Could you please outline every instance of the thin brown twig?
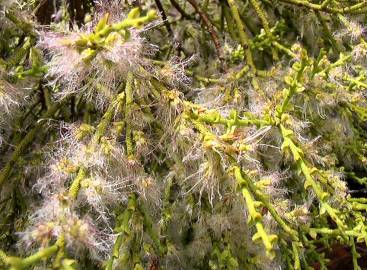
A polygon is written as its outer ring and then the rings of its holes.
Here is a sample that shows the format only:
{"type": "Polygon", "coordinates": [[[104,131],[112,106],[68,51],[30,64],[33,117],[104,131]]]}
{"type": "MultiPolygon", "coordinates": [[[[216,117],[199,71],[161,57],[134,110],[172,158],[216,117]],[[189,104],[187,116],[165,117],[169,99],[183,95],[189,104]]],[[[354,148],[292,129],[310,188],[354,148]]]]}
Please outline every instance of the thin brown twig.
{"type": "Polygon", "coordinates": [[[172,29],[169,22],[168,23],[168,19],[162,4],[160,1],[161,0],[155,0],[155,3],[158,9],[164,24],[167,30],[168,34],[172,37],[174,36],[172,29]]]}
{"type": "Polygon", "coordinates": [[[223,51],[219,39],[218,35],[208,17],[199,7],[196,1],[197,0],[188,0],[188,1],[199,15],[207,29],[215,46],[218,58],[219,58],[222,68],[225,69],[223,51]]]}

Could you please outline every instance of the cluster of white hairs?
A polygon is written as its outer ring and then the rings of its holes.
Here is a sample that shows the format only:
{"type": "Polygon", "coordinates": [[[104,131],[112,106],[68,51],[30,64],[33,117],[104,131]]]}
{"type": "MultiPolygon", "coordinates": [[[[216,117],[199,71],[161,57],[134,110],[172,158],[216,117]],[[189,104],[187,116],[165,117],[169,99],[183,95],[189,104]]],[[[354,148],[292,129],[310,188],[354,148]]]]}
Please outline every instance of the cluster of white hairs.
{"type": "Polygon", "coordinates": [[[94,257],[101,259],[105,259],[112,247],[114,236],[112,228],[113,224],[113,213],[111,209],[127,201],[128,194],[135,192],[139,193],[142,197],[153,201],[153,205],[159,203],[154,185],[155,180],[146,174],[140,164],[133,161],[128,158],[119,144],[112,130],[102,137],[99,143],[94,142],[92,138],[95,128],[86,124],[78,125],[74,124],[68,125],[62,124],[60,128],[60,138],[55,144],[55,151],[46,153],[49,157],[49,162],[45,164],[44,174],[39,178],[33,187],[34,191],[43,196],[45,202],[36,212],[31,219],[33,226],[22,234],[24,239],[28,242],[40,240],[45,241],[39,234],[45,229],[49,229],[50,241],[64,234],[68,237],[73,237],[70,233],[74,230],[86,230],[84,231],[75,231],[75,236],[86,237],[88,239],[71,239],[80,242],[78,246],[70,242],[70,246],[81,248],[84,244],[94,257]],[[80,185],[80,194],[75,202],[68,196],[67,188],[82,168],[88,172],[84,177],[80,185]],[[83,214],[82,218],[78,217],[79,209],[86,208],[90,209],[88,214],[83,214]]]}
{"type": "Polygon", "coordinates": [[[163,67],[158,70],[158,76],[161,80],[165,81],[173,87],[179,88],[183,85],[190,85],[191,83],[191,78],[186,75],[186,68],[190,65],[195,61],[195,56],[191,56],[191,57],[183,61],[179,58],[175,56],[165,63],[163,67]]]}
{"type": "Polygon", "coordinates": [[[7,140],[2,138],[2,136],[5,132],[8,136],[10,129],[7,127],[12,126],[14,120],[16,116],[19,116],[20,108],[24,108],[32,100],[31,93],[33,83],[29,80],[28,85],[21,83],[12,83],[7,80],[6,72],[4,71],[2,66],[0,64],[0,129],[5,131],[0,134],[0,145],[7,140]]]}
{"type": "Polygon", "coordinates": [[[61,85],[60,90],[56,93],[56,97],[62,99],[77,93],[81,93],[100,107],[102,107],[111,100],[117,91],[121,90],[121,85],[126,78],[128,72],[132,72],[139,76],[144,76],[144,68],[148,69],[149,61],[145,58],[153,55],[157,51],[157,47],[146,42],[142,35],[149,27],[141,29],[132,29],[125,33],[125,37],[121,32],[113,32],[103,39],[103,44],[99,44],[97,40],[94,44],[87,40],[88,35],[93,34],[98,22],[104,19],[107,19],[110,24],[117,23],[124,18],[121,8],[117,1],[113,1],[110,5],[106,3],[100,3],[97,8],[98,12],[91,22],[87,23],[79,29],[67,30],[63,32],[43,31],[39,34],[41,38],[38,43],[38,47],[44,50],[45,54],[51,58],[48,64],[48,74],[53,80],[53,84],[57,84],[61,85]],[[81,44],[94,47],[94,51],[88,47],[84,48],[81,44]],[[109,16],[105,18],[102,16],[109,16]]]}
{"type": "Polygon", "coordinates": [[[343,28],[339,31],[334,34],[336,35],[334,36],[343,38],[344,37],[349,38],[351,42],[359,41],[365,32],[365,27],[357,20],[359,19],[354,20],[351,18],[345,17],[341,15],[340,14],[339,18],[341,22],[344,26],[346,28],[343,28]]]}
{"type": "Polygon", "coordinates": [[[101,260],[105,258],[109,253],[114,240],[115,236],[111,230],[107,228],[101,229],[91,218],[86,215],[83,217],[77,215],[75,209],[71,209],[66,203],[67,198],[60,194],[55,194],[47,198],[41,208],[34,212],[31,217],[31,225],[26,231],[19,233],[21,240],[18,244],[21,251],[26,250],[32,250],[36,247],[47,247],[53,241],[61,237],[65,237],[65,241],[68,247],[76,256],[84,250],[88,250],[94,259],[101,260]]]}
{"type": "MultiPolygon", "coordinates": [[[[366,200],[352,197],[347,184],[352,177],[365,186],[366,179],[353,171],[364,172],[367,165],[366,153],[367,87],[365,30],[359,15],[352,20],[333,6],[337,2],[343,7],[344,1],[325,1],[321,10],[306,12],[295,5],[287,10],[278,3],[274,4],[256,0],[245,3],[236,0],[224,1],[219,15],[217,1],[188,1],[190,8],[182,1],[161,1],[147,1],[127,12],[126,3],[139,5],[138,1],[92,1],[89,9],[95,13],[81,25],[55,23],[45,27],[29,25],[13,18],[13,24],[21,29],[15,40],[22,40],[28,26],[36,29],[25,39],[32,48],[13,68],[1,46],[0,71],[0,126],[9,142],[4,149],[0,139],[1,168],[0,175],[0,219],[7,210],[6,223],[16,222],[18,205],[25,205],[17,226],[6,231],[0,221],[0,239],[8,239],[12,232],[19,241],[3,253],[0,242],[0,268],[5,265],[17,270],[27,267],[68,270],[76,269],[77,259],[81,269],[186,269],[284,269],[301,270],[326,261],[319,249],[341,243],[351,249],[353,260],[357,260],[356,242],[367,241],[366,200]],[[159,40],[172,27],[188,38],[175,48],[177,35],[170,36],[171,41],[159,40]],[[180,14],[178,21],[153,22],[158,15],[150,9],[156,4],[161,15],[180,14]],[[25,190],[26,194],[14,195],[16,202],[5,193],[19,183],[20,187],[11,194],[25,190]],[[188,53],[191,42],[199,45],[201,51],[193,57],[188,53]],[[221,60],[221,40],[225,40],[229,53],[221,60]],[[20,129],[10,132],[4,124],[14,120],[20,129]],[[43,57],[38,64],[32,57],[32,50],[40,50],[43,57]],[[325,10],[339,14],[329,21],[320,13],[325,10]],[[289,25],[271,27],[271,23],[289,18],[289,25]],[[32,98],[35,105],[29,108],[27,100],[32,98]],[[325,26],[334,29],[325,33],[325,26]],[[206,30],[197,22],[199,17],[206,30]],[[242,25],[243,18],[250,22],[242,25]]],[[[1,9],[10,9],[9,5],[0,0],[1,9]]],[[[306,8],[309,2],[295,1],[306,8]]]]}
{"type": "Polygon", "coordinates": [[[19,106],[21,101],[21,90],[17,89],[16,87],[4,80],[0,80],[0,103],[1,113],[9,115],[12,111],[12,109],[19,106]]]}
{"type": "MultiPolygon", "coordinates": [[[[55,78],[55,83],[60,82],[62,86],[62,90],[57,95],[61,99],[76,93],[85,92],[86,97],[103,107],[106,100],[111,100],[112,97],[120,87],[122,81],[126,78],[126,74],[130,71],[138,72],[142,64],[144,64],[144,57],[148,52],[143,46],[143,41],[138,34],[133,32],[128,41],[124,41],[120,35],[116,35],[107,46],[102,49],[92,61],[87,62],[79,51],[75,43],[82,35],[83,33],[70,33],[65,35],[52,33],[45,33],[39,46],[47,50],[48,53],[52,54],[52,59],[49,64],[49,73],[52,78],[55,78]]],[[[88,28],[84,33],[88,33],[88,28]]]]}

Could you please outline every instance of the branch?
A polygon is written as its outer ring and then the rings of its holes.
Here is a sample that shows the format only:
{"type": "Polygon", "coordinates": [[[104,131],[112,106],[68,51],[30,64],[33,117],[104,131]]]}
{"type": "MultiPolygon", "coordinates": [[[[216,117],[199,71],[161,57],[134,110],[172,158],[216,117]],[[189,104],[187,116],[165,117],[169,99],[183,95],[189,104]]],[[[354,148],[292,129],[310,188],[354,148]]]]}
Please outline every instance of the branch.
{"type": "Polygon", "coordinates": [[[320,11],[333,14],[356,14],[367,11],[361,9],[367,6],[367,2],[366,1],[356,4],[352,6],[341,8],[336,8],[328,7],[324,4],[315,4],[307,1],[299,0],[281,0],[279,1],[283,2],[303,7],[306,7],[311,9],[315,11],[320,11]]]}
{"type": "Polygon", "coordinates": [[[223,51],[219,39],[218,35],[209,19],[205,13],[200,9],[196,1],[197,0],[188,0],[188,2],[192,5],[195,10],[199,15],[207,29],[214,43],[216,49],[217,55],[221,63],[222,68],[224,68],[224,60],[223,51]]]}

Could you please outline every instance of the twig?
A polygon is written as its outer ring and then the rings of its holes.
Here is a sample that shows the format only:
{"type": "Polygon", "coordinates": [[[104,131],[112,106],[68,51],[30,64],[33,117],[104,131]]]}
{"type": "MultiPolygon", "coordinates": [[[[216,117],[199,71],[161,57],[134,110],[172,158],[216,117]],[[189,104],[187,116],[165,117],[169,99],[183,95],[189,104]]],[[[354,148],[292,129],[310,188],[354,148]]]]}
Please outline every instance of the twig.
{"type": "Polygon", "coordinates": [[[160,0],[155,0],[156,5],[159,11],[160,15],[167,30],[168,34],[172,37],[174,36],[172,29],[169,22],[168,23],[168,19],[163,7],[162,2],[161,4],[160,0]]]}
{"type": "Polygon", "coordinates": [[[192,5],[195,10],[199,15],[207,29],[214,43],[216,49],[217,55],[221,63],[222,68],[225,69],[224,64],[224,60],[223,51],[219,39],[218,35],[209,19],[205,13],[200,9],[196,1],[197,0],[188,0],[188,2],[192,5]]]}

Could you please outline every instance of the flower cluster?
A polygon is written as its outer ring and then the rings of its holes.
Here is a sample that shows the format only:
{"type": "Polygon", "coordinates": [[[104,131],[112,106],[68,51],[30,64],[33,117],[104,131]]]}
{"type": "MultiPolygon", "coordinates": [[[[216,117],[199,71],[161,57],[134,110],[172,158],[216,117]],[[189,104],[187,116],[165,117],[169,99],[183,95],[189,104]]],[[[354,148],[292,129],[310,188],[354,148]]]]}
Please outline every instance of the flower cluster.
{"type": "Polygon", "coordinates": [[[362,269],[361,251],[367,242],[366,210],[367,162],[367,71],[366,59],[367,43],[363,22],[367,9],[366,1],[316,1],[291,0],[242,2],[235,0],[210,1],[93,1],[0,1],[1,24],[0,52],[0,207],[0,268],[16,270],[27,269],[123,269],[329,269],[333,262],[333,251],[342,248],[354,270],[362,269]],[[38,22],[51,21],[48,26],[39,26],[38,22]]]}

